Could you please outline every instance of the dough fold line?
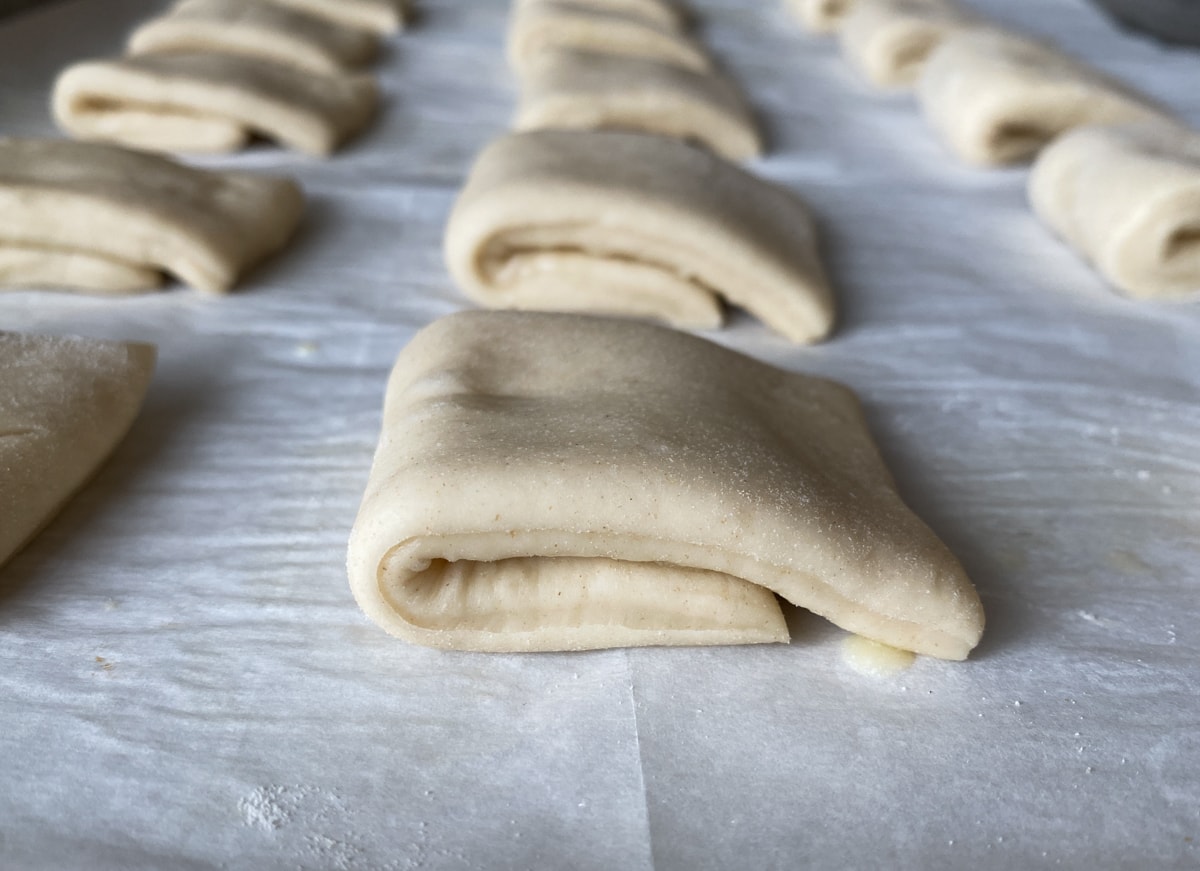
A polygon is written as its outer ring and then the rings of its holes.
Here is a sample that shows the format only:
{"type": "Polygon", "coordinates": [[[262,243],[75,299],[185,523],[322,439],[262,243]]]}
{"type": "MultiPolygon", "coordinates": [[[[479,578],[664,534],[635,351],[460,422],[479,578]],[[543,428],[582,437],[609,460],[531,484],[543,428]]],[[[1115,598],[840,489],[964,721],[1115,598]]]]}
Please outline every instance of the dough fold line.
{"type": "Polygon", "coordinates": [[[634,322],[572,315],[470,312],[444,318],[422,331],[402,352],[389,380],[381,438],[347,555],[351,587],[365,612],[388,631],[418,643],[464,649],[549,650],[640,644],[742,643],[781,639],[779,613],[771,591],[848,629],[892,646],[959,660],[977,643],[984,623],[979,600],[957,561],[902,501],[868,433],[854,394],[831,382],[787,373],[688,335],[634,322]]]}

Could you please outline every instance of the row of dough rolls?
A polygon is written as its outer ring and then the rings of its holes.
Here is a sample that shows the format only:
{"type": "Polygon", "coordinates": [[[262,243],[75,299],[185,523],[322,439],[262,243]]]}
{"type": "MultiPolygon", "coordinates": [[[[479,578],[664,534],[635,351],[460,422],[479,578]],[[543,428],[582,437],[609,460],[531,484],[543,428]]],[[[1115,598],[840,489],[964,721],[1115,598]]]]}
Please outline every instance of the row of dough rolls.
{"type": "Polygon", "coordinates": [[[447,268],[470,299],[487,307],[617,314],[657,319],[685,329],[713,329],[724,323],[726,302],[744,307],[790,340],[804,344],[825,338],[834,323],[834,301],[818,255],[816,228],[807,208],[795,195],[744,170],[732,161],[758,154],[762,145],[744,100],[730,82],[714,72],[708,54],[682,30],[683,11],[660,0],[590,0],[569,4],[553,0],[516,0],[508,37],[508,52],[523,96],[514,132],[495,141],[480,153],[448,221],[444,245],[447,268]]]}
{"type": "Polygon", "coordinates": [[[772,367],[691,335],[635,321],[552,313],[470,312],[445,317],[420,332],[401,353],[388,382],[381,438],[348,550],[348,571],[355,598],[373,621],[403,639],[436,647],[488,651],[570,650],[635,645],[739,644],[787,641],[788,631],[775,595],[820,614],[843,628],[892,646],[946,659],[963,659],[978,642],[985,622],[979,599],[963,569],[939,539],[904,505],[866,427],[857,399],[841,385],[772,367]]]}
{"type": "Polygon", "coordinates": [[[378,101],[378,84],[362,67],[376,57],[379,35],[397,30],[403,23],[403,5],[397,0],[178,0],[166,13],[141,25],[128,37],[125,56],[84,61],[65,68],[55,83],[51,104],[56,121],[68,135],[85,140],[109,142],[154,151],[199,153],[235,151],[258,136],[307,154],[325,157],[362,130],[374,116],[378,101]]]}
{"type": "Polygon", "coordinates": [[[991,166],[1035,160],[1027,191],[1035,214],[1122,292],[1141,299],[1189,296],[1200,289],[1200,136],[1163,106],[1047,43],[1005,30],[966,11],[950,0],[793,0],[792,9],[811,30],[838,33],[846,58],[877,86],[894,88],[913,86],[925,118],[956,155],[972,165],[991,166]]]}

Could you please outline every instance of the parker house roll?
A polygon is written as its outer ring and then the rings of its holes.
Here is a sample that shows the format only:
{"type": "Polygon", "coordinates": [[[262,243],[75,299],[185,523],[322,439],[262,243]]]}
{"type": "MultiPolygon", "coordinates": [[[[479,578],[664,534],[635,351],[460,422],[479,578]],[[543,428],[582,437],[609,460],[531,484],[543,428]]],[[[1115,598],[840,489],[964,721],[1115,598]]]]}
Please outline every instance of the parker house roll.
{"type": "Polygon", "coordinates": [[[551,129],[576,129],[583,130],[624,129],[664,135],[699,143],[725,158],[738,161],[755,157],[762,153],[762,143],[754,120],[737,87],[718,73],[693,71],[656,61],[577,51],[544,52],[526,71],[521,83],[520,106],[513,126],[518,130],[551,129]]]}
{"type": "Polygon", "coordinates": [[[371,75],[319,74],[253,57],[200,52],[160,54],[80,62],[62,71],[55,84],[52,107],[59,126],[74,138],[112,142],[146,150],[195,153],[232,151],[244,147],[253,136],[262,136],[294,150],[323,157],[363,129],[375,113],[378,89],[371,75]]]}
{"type": "Polygon", "coordinates": [[[378,38],[367,31],[343,26],[263,0],[252,2],[245,0],[180,0],[164,14],[145,23],[134,31],[128,41],[127,49],[130,55],[211,52],[245,55],[318,73],[338,73],[369,63],[377,54],[378,38]]]}
{"type": "Polygon", "coordinates": [[[1161,123],[1119,126],[1082,127],[1059,138],[1040,154],[1029,180],[1029,196],[1035,212],[1047,225],[1096,266],[1107,280],[1132,297],[1163,298],[1200,294],[1200,135],[1179,125],[1161,123]]]}
{"type": "Polygon", "coordinates": [[[857,0],[784,0],[794,16],[809,30],[816,33],[828,33],[836,31],[846,16],[856,5],[857,0]]]}
{"type": "Polygon", "coordinates": [[[508,60],[512,69],[522,76],[547,51],[572,50],[651,60],[697,71],[708,71],[712,66],[711,60],[700,45],[674,27],[654,22],[638,15],[590,5],[579,5],[561,0],[531,0],[514,6],[507,39],[508,60]]]}
{"type": "Polygon", "coordinates": [[[842,22],[838,33],[844,56],[874,85],[886,88],[908,86],[915,82],[929,54],[945,39],[955,32],[981,25],[980,20],[966,12],[952,0],[857,0],[856,4],[842,22]]]}
{"type": "Polygon", "coordinates": [[[83,486],[124,437],[138,413],[153,373],[157,353],[152,345],[0,332],[0,485],[0,566],[19,550],[51,520],[76,491],[83,486]]]}
{"type": "Polygon", "coordinates": [[[342,26],[358,28],[380,35],[390,35],[403,29],[408,13],[408,0],[268,0],[273,4],[294,9],[342,26]]]}
{"type": "Polygon", "coordinates": [[[444,241],[447,266],[467,295],[488,307],[593,312],[657,318],[685,328],[715,328],[723,322],[722,299],[744,308],[793,342],[813,342],[829,334],[834,322],[834,303],[817,252],[815,230],[806,207],[795,195],[700,149],[664,137],[624,132],[540,131],[510,135],[493,142],[481,153],[451,214],[444,241]]]}
{"type": "Polygon", "coordinates": [[[984,165],[1011,163],[1029,159],[1054,138],[1071,128],[1093,123],[1112,123],[1164,119],[1165,111],[1138,94],[1046,44],[993,29],[973,29],[951,35],[929,56],[918,82],[918,96],[926,118],[954,152],[967,162],[984,165]]]}
{"type": "Polygon", "coordinates": [[[159,287],[166,272],[199,289],[217,293],[231,290],[240,274],[283,246],[292,235],[303,213],[303,194],[291,179],[186,167],[166,158],[112,146],[56,140],[0,139],[0,287],[49,287],[104,293],[130,293],[159,287]]]}
{"type": "Polygon", "coordinates": [[[902,502],[865,425],[857,400],[849,390],[829,381],[786,372],[686,334],[638,322],[542,313],[467,312],[444,318],[419,333],[399,356],[387,389],[381,438],[349,546],[348,567],[353,594],[370,619],[397,636],[428,646],[483,651],[567,650],[632,645],[744,643],[786,640],[788,634],[772,592],[851,631],[892,646],[947,659],[964,659],[981,637],[984,614],[973,586],[947,548],[902,502]]]}

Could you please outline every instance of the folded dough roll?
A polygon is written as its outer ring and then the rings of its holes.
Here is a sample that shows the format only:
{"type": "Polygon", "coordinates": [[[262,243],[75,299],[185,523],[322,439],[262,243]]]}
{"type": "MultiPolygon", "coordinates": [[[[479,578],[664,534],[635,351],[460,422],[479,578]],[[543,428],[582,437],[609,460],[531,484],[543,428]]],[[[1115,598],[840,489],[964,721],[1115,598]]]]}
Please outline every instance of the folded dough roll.
{"type": "Polygon", "coordinates": [[[362,30],[337,25],[316,17],[267,2],[247,2],[243,0],[181,0],[166,14],[147,22],[133,32],[127,44],[128,53],[133,55],[208,52],[243,55],[284,64],[317,73],[336,73],[365,64],[374,59],[377,49],[377,37],[362,30]]]}
{"type": "Polygon", "coordinates": [[[1139,298],[1175,297],[1200,292],[1200,135],[1179,125],[1143,124],[1124,126],[1083,127],[1062,136],[1044,150],[1035,163],[1029,182],[1029,194],[1034,210],[1043,221],[1097,267],[1104,277],[1127,294],[1139,298]]]}
{"type": "Polygon", "coordinates": [[[961,567],[935,535],[903,504],[871,438],[854,395],[841,385],[780,370],[687,334],[635,322],[570,315],[468,312],[442,319],[419,333],[400,355],[388,385],[381,439],[349,547],[348,568],[353,592],[366,614],[394,635],[432,646],[495,651],[577,649],[636,644],[730,643],[786,637],[754,588],[764,588],[824,616],[845,629],[899,648],[960,660],[978,643],[984,622],[979,599],[961,567]]]}
{"type": "Polygon", "coordinates": [[[547,51],[573,50],[652,60],[697,71],[708,71],[711,67],[711,60],[700,46],[672,26],[655,23],[642,17],[554,0],[540,0],[515,6],[508,35],[508,55],[510,66],[522,76],[538,61],[539,55],[547,51]]]}
{"type": "Polygon", "coordinates": [[[521,99],[514,127],[518,130],[555,129],[597,130],[606,129],[634,130],[696,141],[729,160],[745,160],[761,154],[762,145],[756,125],[737,88],[716,73],[701,73],[654,61],[574,51],[548,52],[527,70],[521,84],[521,99]]]}
{"type": "Polygon", "coordinates": [[[295,9],[343,26],[358,28],[380,35],[393,34],[403,29],[408,5],[406,0],[268,0],[273,4],[295,9]]]}
{"type": "MultiPolygon", "coordinates": [[[[577,7],[641,18],[659,25],[676,29],[682,29],[687,21],[683,8],[669,0],[551,0],[577,7]]],[[[514,7],[528,7],[545,3],[548,0],[514,0],[514,7]]]]}
{"type": "Polygon", "coordinates": [[[1118,123],[1165,118],[1165,111],[1087,66],[1043,43],[992,29],[974,29],[950,35],[929,57],[918,81],[918,98],[928,121],[964,161],[984,165],[1016,162],[1028,159],[1058,135],[1074,127],[1096,123],[1118,123]]]}
{"type": "Polygon", "coordinates": [[[81,62],[65,69],[56,80],[53,98],[53,114],[65,133],[80,139],[107,141],[154,151],[223,152],[242,148],[253,134],[260,135],[302,152],[325,157],[366,125],[376,111],[377,87],[370,75],[316,74],[251,57],[210,53],[179,53],[81,62]]]}
{"type": "Polygon", "coordinates": [[[623,132],[539,131],[509,135],[493,142],[481,153],[452,212],[444,239],[447,267],[467,294],[488,307],[595,312],[657,318],[685,328],[714,328],[723,321],[719,296],[744,308],[794,342],[815,342],[833,328],[834,303],[817,254],[814,224],[805,206],[792,194],[702,150],[665,137],[623,132]]]}
{"type": "Polygon", "coordinates": [[[47,524],[77,490],[81,488],[125,436],[137,414],[153,374],[156,354],[152,345],[0,332],[0,449],[0,566],[47,524]]]}
{"type": "Polygon", "coordinates": [[[230,290],[241,273],[283,246],[293,233],[303,212],[303,194],[291,179],[190,168],[158,156],[111,146],[56,140],[0,139],[0,283],[24,287],[48,285],[111,293],[149,289],[160,285],[162,272],[171,273],[192,286],[215,293],[230,290]]]}
{"type": "Polygon", "coordinates": [[[927,57],[950,34],[979,25],[979,21],[948,0],[857,0],[856,4],[842,22],[838,32],[842,49],[847,60],[871,82],[880,87],[910,86],[916,79],[927,57]]]}
{"type": "Polygon", "coordinates": [[[788,7],[796,18],[810,31],[818,33],[828,33],[836,31],[845,17],[853,8],[857,0],[787,0],[788,7]]]}

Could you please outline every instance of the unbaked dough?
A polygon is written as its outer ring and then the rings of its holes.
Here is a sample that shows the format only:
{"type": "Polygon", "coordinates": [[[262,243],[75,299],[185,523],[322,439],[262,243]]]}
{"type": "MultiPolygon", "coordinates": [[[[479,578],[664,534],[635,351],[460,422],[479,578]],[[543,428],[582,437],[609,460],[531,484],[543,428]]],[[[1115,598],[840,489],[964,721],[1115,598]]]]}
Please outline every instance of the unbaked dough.
{"type": "MultiPolygon", "coordinates": [[[[607,12],[612,12],[642,18],[660,25],[681,30],[685,22],[685,16],[682,8],[670,0],[556,0],[573,6],[607,12]]],[[[546,0],[514,0],[514,7],[534,6],[546,2],[546,0]]]]}
{"type": "Polygon", "coordinates": [[[493,142],[481,153],[452,212],[444,240],[447,266],[467,295],[489,307],[597,312],[656,318],[686,328],[714,328],[721,324],[720,296],[744,308],[795,343],[821,340],[832,329],[834,305],[818,256],[813,221],[797,196],[702,150],[665,137],[625,132],[539,131],[509,135],[493,142]]]}
{"type": "Polygon", "coordinates": [[[84,485],[124,437],[137,414],[153,374],[156,353],[152,345],[0,332],[0,483],[0,566],[47,524],[77,490],[84,485]]]}
{"type": "Polygon", "coordinates": [[[521,83],[521,98],[514,126],[518,130],[553,129],[629,129],[696,141],[730,160],[745,160],[761,154],[762,144],[755,122],[737,88],[719,74],[696,72],[656,61],[572,51],[547,52],[538,63],[532,64],[521,83]]]}
{"type": "Polygon", "coordinates": [[[818,33],[829,33],[837,30],[845,16],[852,10],[857,0],[786,0],[788,6],[796,18],[809,30],[818,33]]]}
{"type": "Polygon", "coordinates": [[[375,113],[378,88],[370,75],[318,74],[251,57],[206,53],[182,53],[87,61],[70,66],[57,78],[53,98],[53,114],[64,131],[75,138],[114,142],[147,150],[179,152],[225,152],[243,147],[252,135],[260,135],[302,152],[325,157],[366,125],[375,113]]]}
{"type": "Polygon", "coordinates": [[[283,246],[295,230],[303,211],[303,194],[291,179],[190,168],[158,156],[112,146],[56,140],[0,139],[0,286],[50,286],[111,293],[130,292],[157,287],[164,271],[199,289],[212,292],[229,291],[240,274],[283,246]]]}
{"type": "Polygon", "coordinates": [[[1092,123],[1115,123],[1165,118],[1165,111],[1141,96],[1048,45],[994,29],[974,29],[951,35],[929,56],[919,80],[918,95],[926,118],[956,154],[968,162],[984,165],[1010,163],[1028,159],[1059,134],[1074,127],[1092,123]]]}
{"type": "Polygon", "coordinates": [[[894,87],[910,85],[915,81],[926,59],[936,46],[951,34],[980,24],[978,19],[964,11],[951,0],[857,0],[856,4],[842,22],[838,32],[844,57],[872,83],[880,87],[894,87]]]}
{"type": "Polygon", "coordinates": [[[363,29],[381,35],[391,34],[403,29],[408,9],[407,0],[269,0],[274,4],[291,8],[322,18],[336,24],[363,29]]]}
{"type": "Polygon", "coordinates": [[[508,56],[511,67],[523,76],[537,61],[543,52],[558,50],[574,50],[653,60],[697,71],[706,71],[711,68],[711,60],[699,45],[673,27],[655,23],[638,16],[548,0],[519,5],[514,8],[508,35],[508,56]]]}
{"type": "Polygon", "coordinates": [[[447,317],[422,330],[400,355],[388,385],[382,434],[348,551],[349,578],[358,603],[375,622],[398,636],[432,646],[496,651],[578,649],[637,644],[686,644],[781,640],[787,636],[764,595],[768,589],[848,630],[898,648],[962,660],[980,639],[984,615],[976,592],[953,555],[901,501],[851,391],[832,382],[786,372],[692,336],[638,322],[542,313],[467,312],[447,317]]]}
{"type": "Polygon", "coordinates": [[[1083,127],[1062,136],[1045,149],[1035,163],[1028,186],[1033,209],[1044,222],[1095,265],[1104,277],[1130,296],[1141,298],[1175,297],[1200,293],[1200,135],[1176,124],[1143,124],[1139,125],[1083,127]]]}
{"type": "Polygon", "coordinates": [[[318,73],[336,73],[368,63],[375,57],[378,43],[375,35],[361,30],[337,25],[316,17],[267,2],[248,2],[244,0],[181,0],[164,15],[147,22],[135,30],[128,41],[128,53],[133,55],[208,52],[239,54],[282,63],[318,73]]]}

